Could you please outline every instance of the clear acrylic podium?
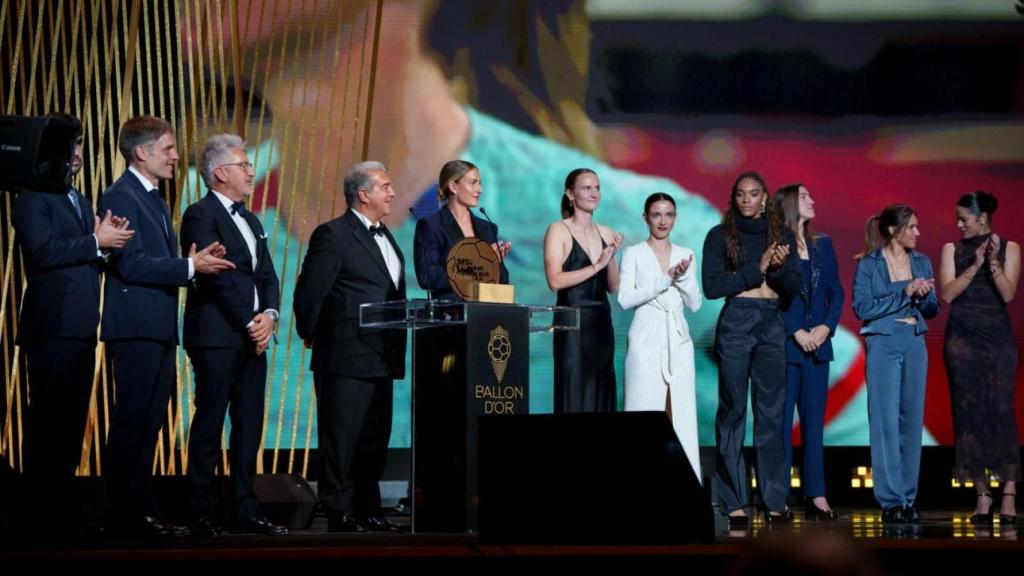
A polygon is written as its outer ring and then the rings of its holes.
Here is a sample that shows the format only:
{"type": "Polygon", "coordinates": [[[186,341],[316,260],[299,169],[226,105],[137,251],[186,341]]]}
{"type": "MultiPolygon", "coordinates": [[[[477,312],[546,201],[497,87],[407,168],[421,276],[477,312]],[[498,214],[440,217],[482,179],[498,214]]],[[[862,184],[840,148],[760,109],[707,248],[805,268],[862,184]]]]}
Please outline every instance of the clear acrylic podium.
{"type": "Polygon", "coordinates": [[[412,428],[411,444],[412,532],[478,532],[478,420],[481,415],[496,416],[529,413],[529,335],[579,329],[579,311],[576,307],[460,302],[415,299],[361,305],[360,326],[366,328],[412,330],[411,400],[412,428]]]}

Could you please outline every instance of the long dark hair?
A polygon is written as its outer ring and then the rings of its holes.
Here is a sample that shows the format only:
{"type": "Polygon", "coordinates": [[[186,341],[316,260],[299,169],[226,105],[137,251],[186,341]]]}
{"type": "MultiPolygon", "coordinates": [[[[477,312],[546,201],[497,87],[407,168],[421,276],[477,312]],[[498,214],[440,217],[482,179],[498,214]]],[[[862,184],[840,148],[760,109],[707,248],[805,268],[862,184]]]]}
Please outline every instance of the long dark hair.
{"type": "Polygon", "coordinates": [[[588,168],[578,168],[571,171],[566,177],[561,203],[561,213],[563,218],[568,218],[572,216],[574,212],[574,207],[565,193],[564,190],[569,190],[573,188],[578,177],[583,174],[592,174],[596,176],[596,172],[588,168]]]}
{"type": "Polygon", "coordinates": [[[739,175],[731,188],[728,208],[723,217],[722,223],[726,239],[726,258],[729,265],[734,269],[738,268],[741,252],[741,245],[736,220],[743,217],[736,206],[736,192],[740,183],[744,180],[749,179],[754,180],[761,188],[765,199],[763,216],[768,222],[767,240],[769,245],[781,241],[784,236],[785,224],[772,202],[770,191],[764,179],[759,173],[751,171],[739,175]]]}
{"type": "Polygon", "coordinates": [[[994,195],[980,190],[976,190],[963,195],[957,200],[957,206],[962,207],[969,210],[973,215],[977,216],[987,213],[990,225],[994,214],[998,207],[998,201],[994,195]]]}
{"type": "Polygon", "coordinates": [[[787,228],[792,230],[798,242],[801,234],[806,245],[813,245],[816,241],[810,226],[810,220],[804,222],[801,231],[799,207],[799,189],[805,186],[801,183],[795,183],[781,187],[776,191],[774,201],[777,212],[781,215],[787,228]]]}
{"type": "Polygon", "coordinates": [[[857,260],[862,259],[875,250],[884,243],[890,242],[892,238],[900,234],[908,224],[915,213],[909,206],[902,204],[892,204],[885,207],[880,214],[869,217],[865,227],[865,243],[863,251],[853,257],[857,260]],[[890,234],[889,227],[895,230],[890,234]]]}

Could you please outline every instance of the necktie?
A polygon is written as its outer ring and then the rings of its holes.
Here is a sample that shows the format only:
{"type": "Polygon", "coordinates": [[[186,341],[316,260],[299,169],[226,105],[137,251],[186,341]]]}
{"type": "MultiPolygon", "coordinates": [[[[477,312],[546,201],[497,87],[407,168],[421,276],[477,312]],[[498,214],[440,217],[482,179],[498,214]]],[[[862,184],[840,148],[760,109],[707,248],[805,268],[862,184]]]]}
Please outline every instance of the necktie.
{"type": "Polygon", "coordinates": [[[72,204],[79,219],[80,223],[84,225],[84,220],[81,208],[78,199],[77,194],[73,188],[68,191],[68,197],[72,204]]]}
{"type": "Polygon", "coordinates": [[[157,203],[161,221],[165,235],[165,237],[170,237],[168,228],[167,217],[165,216],[166,206],[160,194],[159,189],[155,188],[149,191],[152,199],[157,203]]]}

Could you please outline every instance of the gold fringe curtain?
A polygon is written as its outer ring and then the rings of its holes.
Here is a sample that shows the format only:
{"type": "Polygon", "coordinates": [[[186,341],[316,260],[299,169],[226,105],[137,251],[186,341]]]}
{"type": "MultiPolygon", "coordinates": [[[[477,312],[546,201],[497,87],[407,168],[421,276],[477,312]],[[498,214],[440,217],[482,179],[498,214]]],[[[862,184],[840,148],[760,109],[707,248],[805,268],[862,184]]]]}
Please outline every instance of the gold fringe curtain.
{"type": "MultiPolygon", "coordinates": [[[[0,10],[0,87],[5,115],[40,115],[61,110],[78,116],[84,125],[85,164],[75,183],[95,205],[101,192],[126,169],[115,145],[120,124],[133,115],[150,114],[168,119],[176,128],[181,160],[177,179],[164,190],[177,226],[182,208],[205,194],[193,165],[197,151],[210,134],[233,131],[246,138],[259,181],[252,208],[264,222],[281,281],[283,299],[293,285],[310,225],[331,218],[342,210],[336,201],[344,166],[365,157],[382,0],[265,0],[190,0],[171,3],[160,0],[56,0],[49,2],[3,0],[0,10]]],[[[311,375],[293,324],[281,326],[269,360],[264,448],[274,452],[263,472],[307,473],[313,420],[287,416],[315,414],[311,375]]],[[[12,227],[13,194],[0,194],[0,359],[5,380],[0,437],[0,457],[15,470],[22,469],[23,422],[31,404],[31,387],[19,349],[14,343],[25,276],[12,227]]],[[[181,474],[187,469],[187,428],[192,412],[192,375],[186,354],[179,353],[177,384],[153,464],[157,474],[181,474]]],[[[108,431],[115,387],[101,342],[98,346],[93,395],[79,470],[81,475],[102,474],[102,451],[108,431]]],[[[221,465],[227,471],[226,451],[221,465]]]]}

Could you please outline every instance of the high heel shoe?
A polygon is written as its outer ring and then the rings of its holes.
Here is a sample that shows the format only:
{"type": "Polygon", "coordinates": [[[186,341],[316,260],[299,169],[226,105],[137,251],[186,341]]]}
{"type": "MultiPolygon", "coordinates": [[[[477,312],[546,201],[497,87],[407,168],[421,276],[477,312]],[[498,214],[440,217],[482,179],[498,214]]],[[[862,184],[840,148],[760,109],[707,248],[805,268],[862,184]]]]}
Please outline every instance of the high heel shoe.
{"type": "Polygon", "coordinates": [[[811,521],[816,521],[835,522],[838,518],[838,514],[832,509],[821,509],[815,505],[812,498],[805,498],[805,519],[811,521]]]}
{"type": "Polygon", "coordinates": [[[777,525],[789,525],[793,520],[793,514],[791,510],[787,509],[783,511],[779,512],[772,511],[767,509],[762,509],[764,525],[768,526],[777,525]]]}
{"type": "Polygon", "coordinates": [[[735,516],[731,515],[727,516],[730,530],[747,530],[750,526],[750,516],[744,514],[735,516]]]}
{"type": "MultiPolygon", "coordinates": [[[[1018,519],[1018,515],[1009,515],[1000,513],[1000,523],[1002,527],[1009,526],[1016,526],[1018,519]]],[[[1015,501],[1016,492],[1004,492],[1002,497],[1004,501],[1008,497],[1014,498],[1015,501]]]]}
{"type": "Polygon", "coordinates": [[[988,498],[989,510],[987,513],[975,513],[970,516],[969,521],[972,524],[992,524],[994,520],[994,516],[991,510],[992,505],[994,502],[992,498],[991,493],[986,491],[976,494],[979,501],[983,498],[988,498]]]}

